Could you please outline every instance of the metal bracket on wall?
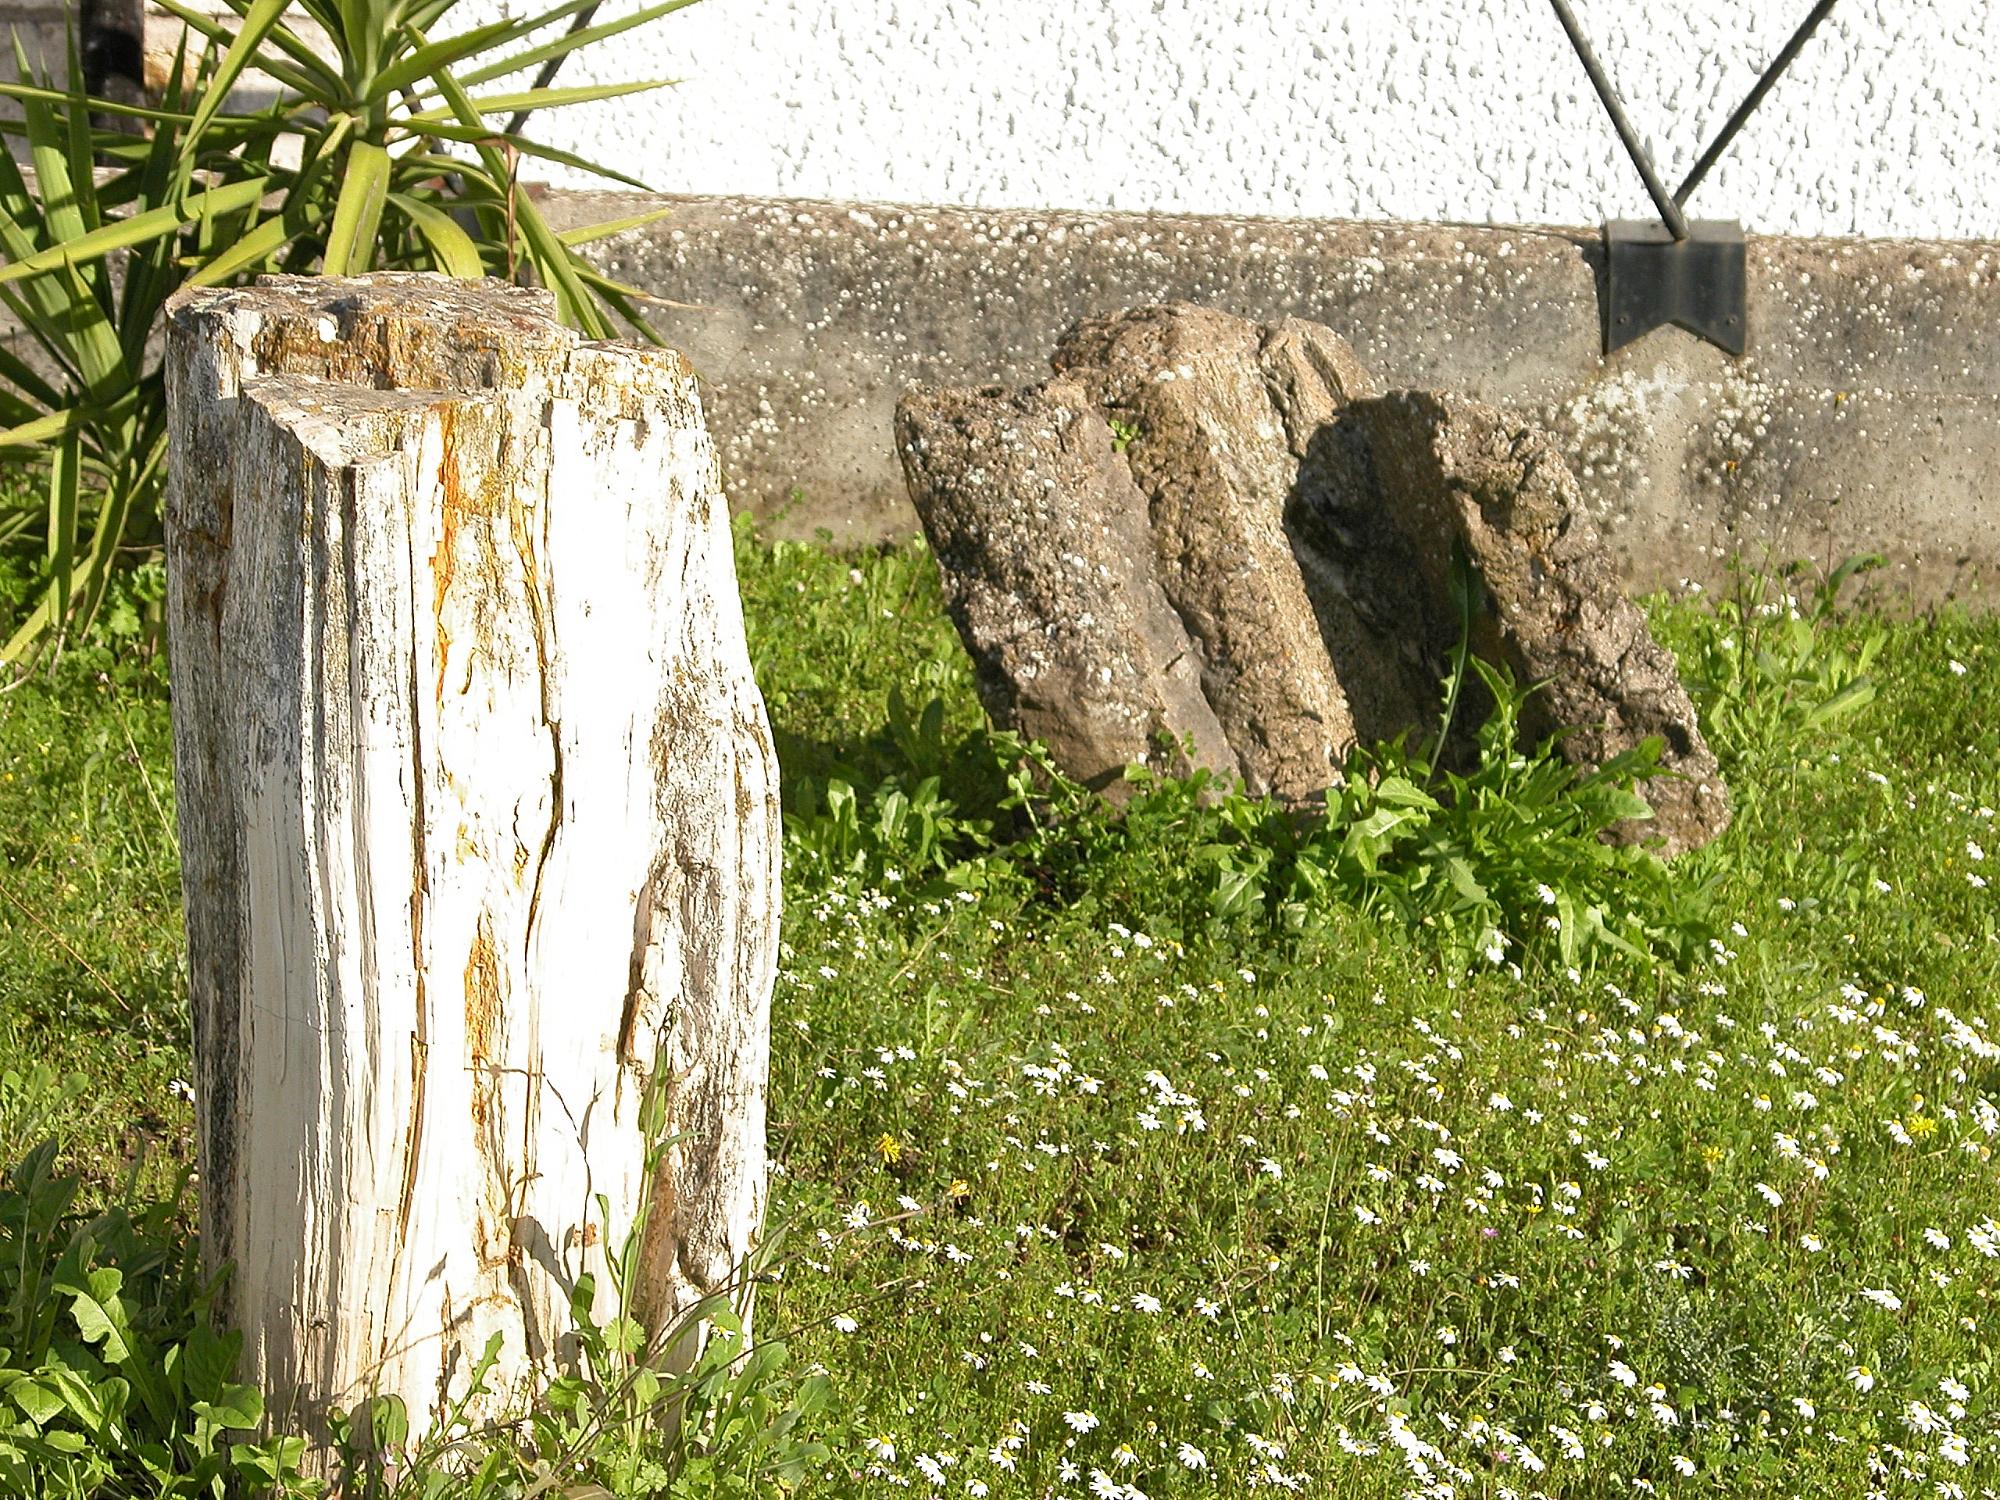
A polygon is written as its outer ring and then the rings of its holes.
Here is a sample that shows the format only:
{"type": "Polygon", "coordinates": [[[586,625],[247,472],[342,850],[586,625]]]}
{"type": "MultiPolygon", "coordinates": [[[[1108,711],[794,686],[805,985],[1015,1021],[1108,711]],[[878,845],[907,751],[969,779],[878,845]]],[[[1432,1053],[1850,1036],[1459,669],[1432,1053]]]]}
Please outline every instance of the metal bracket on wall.
{"type": "Polygon", "coordinates": [[[1746,243],[1741,225],[1734,221],[1692,220],[1687,239],[1676,239],[1661,223],[1645,220],[1613,220],[1603,226],[1607,257],[1604,344],[1606,354],[1670,322],[1738,356],[1746,350],[1746,243]]]}
{"type": "Polygon", "coordinates": [[[1738,356],[1747,348],[1747,286],[1745,241],[1741,225],[1733,221],[1688,221],[1683,212],[1684,204],[1836,2],[1819,0],[1673,194],[1669,194],[1566,0],[1550,1],[1658,212],[1659,224],[1631,220],[1609,221],[1603,226],[1608,259],[1603,344],[1607,354],[1658,326],[1671,322],[1738,356]]]}

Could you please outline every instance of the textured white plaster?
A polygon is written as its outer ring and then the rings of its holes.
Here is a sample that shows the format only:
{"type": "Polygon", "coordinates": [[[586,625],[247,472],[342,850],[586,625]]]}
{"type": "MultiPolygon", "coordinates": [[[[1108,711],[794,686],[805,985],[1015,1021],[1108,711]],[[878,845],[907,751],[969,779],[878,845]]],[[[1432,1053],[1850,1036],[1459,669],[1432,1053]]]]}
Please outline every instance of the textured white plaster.
{"type": "MultiPolygon", "coordinates": [[[[662,75],[686,80],[666,95],[590,106],[536,120],[531,130],[670,192],[1040,207],[1447,221],[1587,224],[1651,211],[1643,191],[1545,0],[1326,1],[1308,0],[707,0],[565,65],[561,83],[662,75]]],[[[1842,0],[1693,201],[1699,216],[1741,218],[1754,232],[1981,237],[2000,235],[2000,35],[1987,0],[1842,0]]],[[[1671,186],[1809,9],[1809,0],[1688,0],[1676,6],[1577,0],[1576,9],[1671,186]]],[[[501,14],[520,0],[472,0],[465,17],[501,14]]]]}

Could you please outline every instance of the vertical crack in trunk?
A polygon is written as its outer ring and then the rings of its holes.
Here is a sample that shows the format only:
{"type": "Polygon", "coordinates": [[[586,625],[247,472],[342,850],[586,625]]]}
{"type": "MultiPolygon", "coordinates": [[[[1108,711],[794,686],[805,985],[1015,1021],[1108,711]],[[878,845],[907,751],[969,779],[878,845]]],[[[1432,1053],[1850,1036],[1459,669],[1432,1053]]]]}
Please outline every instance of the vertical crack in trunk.
{"type": "MultiPolygon", "coordinates": [[[[412,1068],[410,1121],[404,1148],[404,1169],[397,1216],[396,1243],[400,1252],[406,1241],[414,1198],[424,1126],[429,1045],[423,945],[424,904],[428,894],[424,773],[420,686],[414,626],[415,588],[411,588],[412,634],[408,681],[411,749],[411,797],[412,881],[409,901],[411,954],[414,979],[414,1023],[411,1038],[412,1068]]],[[[416,575],[413,539],[408,560],[413,583],[416,575]]]]}
{"type": "MultiPolygon", "coordinates": [[[[542,719],[550,740],[551,761],[550,778],[551,808],[548,822],[538,851],[523,936],[523,955],[526,962],[535,936],[544,877],[563,819],[564,769],[560,716],[553,711],[556,698],[551,678],[550,601],[544,598],[534,538],[517,488],[510,486],[508,497],[508,518],[511,537],[522,566],[524,599],[532,617],[533,637],[539,677],[542,719]]],[[[509,433],[494,461],[505,471],[513,439],[509,433]]],[[[544,544],[551,497],[543,494],[544,544]]]]}

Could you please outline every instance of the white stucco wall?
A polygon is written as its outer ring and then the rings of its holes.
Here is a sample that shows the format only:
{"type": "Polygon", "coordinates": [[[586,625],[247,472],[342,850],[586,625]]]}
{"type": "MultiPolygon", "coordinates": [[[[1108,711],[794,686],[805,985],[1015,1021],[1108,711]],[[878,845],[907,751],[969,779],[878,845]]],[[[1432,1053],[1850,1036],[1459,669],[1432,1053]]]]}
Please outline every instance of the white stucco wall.
{"type": "MultiPolygon", "coordinates": [[[[709,0],[567,64],[561,83],[666,74],[687,80],[668,94],[538,119],[533,130],[669,191],[967,204],[1458,221],[1587,223],[1650,212],[1646,198],[1545,0],[709,0]]],[[[1754,232],[1985,237],[2000,235],[2000,14],[1990,0],[1842,0],[1693,202],[1700,216],[1741,218],[1754,232]]],[[[1810,7],[1810,0],[1687,0],[1675,5],[1579,0],[1574,7],[1673,185],[1810,7]]],[[[521,0],[475,0],[484,15],[521,0]]]]}

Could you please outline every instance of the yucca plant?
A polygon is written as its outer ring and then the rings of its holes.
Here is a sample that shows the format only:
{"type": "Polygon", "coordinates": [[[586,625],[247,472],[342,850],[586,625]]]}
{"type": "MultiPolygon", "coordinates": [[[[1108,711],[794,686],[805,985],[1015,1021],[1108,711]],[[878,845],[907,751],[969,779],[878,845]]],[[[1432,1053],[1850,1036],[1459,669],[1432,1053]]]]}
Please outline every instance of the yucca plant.
{"type": "Polygon", "coordinates": [[[564,321],[598,338],[622,323],[650,339],[634,293],[588,266],[577,247],[654,217],[646,214],[559,235],[516,182],[522,158],[551,161],[640,188],[642,183],[531,139],[489,118],[656,90],[670,79],[577,87],[490,88],[506,79],[670,14],[694,0],[664,0],[609,21],[534,38],[594,7],[594,0],[568,0],[533,16],[450,32],[451,0],[230,0],[233,26],[171,0],[160,3],[188,25],[190,38],[157,106],[132,106],[85,95],[72,32],[67,89],[37,74],[16,41],[19,82],[0,84],[23,118],[0,126],[25,140],[31,173],[0,151],[0,300],[36,346],[39,360],[0,350],[0,450],[25,451],[40,468],[45,504],[0,519],[0,540],[45,537],[46,586],[0,654],[20,665],[87,625],[102,604],[117,558],[157,547],[165,432],[164,389],[154,335],[166,300],[183,286],[242,282],[264,271],[353,275],[376,269],[434,269],[459,277],[533,278],[553,292],[564,321]],[[260,109],[231,108],[231,96],[250,72],[273,80],[278,96],[260,109]],[[299,13],[318,24],[332,45],[317,50],[287,18],[299,13]]]}

